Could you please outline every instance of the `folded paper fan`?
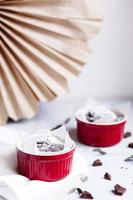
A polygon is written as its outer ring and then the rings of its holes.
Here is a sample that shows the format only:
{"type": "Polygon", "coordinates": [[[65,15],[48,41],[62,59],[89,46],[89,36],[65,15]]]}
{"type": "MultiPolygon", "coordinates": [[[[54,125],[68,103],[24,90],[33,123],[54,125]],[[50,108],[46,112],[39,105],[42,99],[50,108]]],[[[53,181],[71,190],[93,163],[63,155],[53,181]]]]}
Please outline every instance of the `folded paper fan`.
{"type": "Polygon", "coordinates": [[[68,80],[78,75],[81,71],[88,58],[88,54],[91,52],[87,42],[91,40],[98,31],[102,20],[102,0],[33,0],[0,0],[1,28],[1,51],[0,58],[1,62],[0,71],[0,124],[6,123],[7,119],[11,118],[16,121],[23,118],[31,118],[38,112],[39,101],[43,101],[50,100],[59,95],[63,94],[68,89],[67,84],[68,80]]]}

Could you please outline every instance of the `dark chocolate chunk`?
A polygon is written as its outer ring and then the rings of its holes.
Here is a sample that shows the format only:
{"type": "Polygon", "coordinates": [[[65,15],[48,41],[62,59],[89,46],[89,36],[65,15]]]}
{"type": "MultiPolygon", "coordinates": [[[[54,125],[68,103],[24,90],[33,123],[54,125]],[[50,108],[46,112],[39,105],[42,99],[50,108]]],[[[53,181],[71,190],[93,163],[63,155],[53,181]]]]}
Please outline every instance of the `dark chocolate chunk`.
{"type": "Polygon", "coordinates": [[[117,183],[114,187],[113,193],[120,196],[124,194],[126,192],[126,188],[123,187],[118,184],[117,183]]]}
{"type": "Polygon", "coordinates": [[[123,137],[126,138],[130,137],[132,134],[132,133],[128,131],[128,132],[125,133],[123,137]]]}
{"type": "Polygon", "coordinates": [[[77,188],[78,193],[81,194],[82,194],[83,191],[81,190],[83,189],[77,188]]]}
{"type": "Polygon", "coordinates": [[[111,180],[112,177],[111,176],[107,171],[104,176],[104,179],[109,180],[111,180]]]}
{"type": "Polygon", "coordinates": [[[92,117],[94,117],[94,113],[90,112],[89,113],[88,111],[87,116],[91,118],[92,117]]]}
{"type": "Polygon", "coordinates": [[[124,160],[127,162],[133,161],[133,155],[130,156],[124,160]]]}
{"type": "Polygon", "coordinates": [[[129,143],[128,146],[129,148],[133,148],[133,142],[131,143],[129,143]]]}
{"type": "Polygon", "coordinates": [[[99,148],[95,148],[95,149],[92,150],[99,153],[102,155],[108,154],[107,153],[99,148]]]}
{"type": "Polygon", "coordinates": [[[80,196],[81,199],[93,199],[93,198],[92,194],[87,191],[83,191],[81,195],[80,196]]]}
{"type": "Polygon", "coordinates": [[[93,166],[101,166],[102,165],[102,161],[101,163],[100,159],[98,159],[94,161],[92,165],[93,166]]]}
{"type": "Polygon", "coordinates": [[[88,121],[90,122],[94,122],[95,121],[94,118],[91,117],[91,119],[90,117],[88,121]]]}
{"type": "Polygon", "coordinates": [[[94,114],[95,113],[89,112],[86,114],[86,119],[90,122],[94,122],[95,121],[94,114]]]}
{"type": "Polygon", "coordinates": [[[67,124],[71,119],[72,118],[68,118],[62,123],[57,125],[51,129],[51,131],[55,130],[59,128],[63,125],[67,124]]]}
{"type": "Polygon", "coordinates": [[[94,117],[90,117],[86,116],[87,121],[92,122],[94,122],[95,121],[94,117]]]}
{"type": "Polygon", "coordinates": [[[39,141],[37,142],[35,143],[37,144],[44,144],[44,141],[39,141]]]}

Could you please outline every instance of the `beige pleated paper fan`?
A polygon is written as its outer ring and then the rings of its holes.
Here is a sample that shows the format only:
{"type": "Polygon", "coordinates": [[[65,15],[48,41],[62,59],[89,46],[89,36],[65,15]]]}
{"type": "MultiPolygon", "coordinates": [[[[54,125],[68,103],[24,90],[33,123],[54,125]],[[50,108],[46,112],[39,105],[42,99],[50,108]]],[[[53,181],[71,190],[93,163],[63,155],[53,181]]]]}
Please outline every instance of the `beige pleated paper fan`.
{"type": "Polygon", "coordinates": [[[16,121],[23,118],[31,118],[37,113],[40,101],[50,100],[59,95],[62,95],[67,89],[67,81],[80,73],[84,65],[87,61],[90,50],[88,46],[88,41],[91,40],[98,31],[102,20],[102,0],[24,0],[0,0],[1,28],[0,33],[1,37],[0,72],[0,124],[6,123],[8,118],[11,118],[16,121]]]}

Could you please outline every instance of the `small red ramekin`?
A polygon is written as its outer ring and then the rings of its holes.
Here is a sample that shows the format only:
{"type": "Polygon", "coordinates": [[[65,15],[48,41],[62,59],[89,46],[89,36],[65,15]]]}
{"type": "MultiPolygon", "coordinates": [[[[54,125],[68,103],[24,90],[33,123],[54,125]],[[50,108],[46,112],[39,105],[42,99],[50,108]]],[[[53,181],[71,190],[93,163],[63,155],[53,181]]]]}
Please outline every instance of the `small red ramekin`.
{"type": "Polygon", "coordinates": [[[17,150],[18,170],[18,171],[21,175],[25,176],[30,179],[33,180],[49,181],[49,182],[53,181],[57,181],[64,178],[71,172],[73,160],[73,157],[75,149],[75,145],[74,142],[72,148],[68,151],[64,153],[59,152],[61,153],[55,155],[49,154],[51,155],[34,155],[21,151],[18,147],[17,150]]]}
{"type": "Polygon", "coordinates": [[[79,141],[83,143],[91,146],[100,147],[105,147],[112,146],[118,143],[122,140],[123,137],[125,124],[127,120],[127,117],[123,114],[119,112],[117,112],[123,115],[123,119],[117,122],[116,122],[105,124],[86,122],[83,121],[78,118],[80,110],[76,113],[77,127],[77,134],[79,141]]]}

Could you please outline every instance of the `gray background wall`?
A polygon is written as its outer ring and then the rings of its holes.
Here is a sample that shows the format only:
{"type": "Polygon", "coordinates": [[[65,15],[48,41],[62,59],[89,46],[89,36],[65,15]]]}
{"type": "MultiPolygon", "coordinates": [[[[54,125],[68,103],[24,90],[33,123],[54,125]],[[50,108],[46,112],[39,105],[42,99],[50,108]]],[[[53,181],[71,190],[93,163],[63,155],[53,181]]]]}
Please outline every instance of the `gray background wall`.
{"type": "Polygon", "coordinates": [[[78,95],[85,94],[95,98],[114,97],[133,97],[133,0],[104,0],[104,19],[99,35],[91,42],[91,46],[93,50],[93,54],[90,56],[88,64],[85,68],[82,74],[74,81],[70,82],[71,91],[71,95],[78,95]]]}

